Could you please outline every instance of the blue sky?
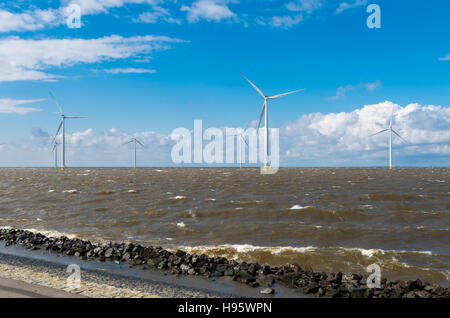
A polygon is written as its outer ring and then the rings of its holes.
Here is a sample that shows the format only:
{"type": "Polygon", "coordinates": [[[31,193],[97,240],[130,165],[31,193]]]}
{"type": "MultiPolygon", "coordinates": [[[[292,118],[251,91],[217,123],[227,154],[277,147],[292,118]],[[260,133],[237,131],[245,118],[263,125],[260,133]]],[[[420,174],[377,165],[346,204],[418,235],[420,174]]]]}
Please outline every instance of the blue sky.
{"type": "Polygon", "coordinates": [[[450,157],[450,75],[450,2],[446,0],[427,2],[412,1],[318,0],[242,0],[238,1],[214,0],[174,1],[152,0],[92,0],[30,1],[2,1],[0,10],[0,145],[0,166],[45,166],[51,164],[48,135],[54,134],[58,124],[57,108],[49,98],[48,90],[52,91],[68,114],[89,116],[88,119],[69,121],[67,129],[73,152],[69,161],[74,166],[106,166],[129,165],[130,157],[119,150],[121,142],[136,134],[155,147],[142,151],[142,165],[170,165],[170,134],[177,126],[192,129],[194,119],[202,119],[204,127],[244,127],[259,116],[263,100],[240,75],[240,70],[268,95],[303,88],[307,91],[272,102],[270,110],[270,125],[281,129],[281,165],[315,166],[386,165],[386,138],[362,138],[382,126],[392,107],[396,108],[396,123],[409,144],[397,143],[395,157],[399,165],[448,165],[450,157]],[[82,8],[82,28],[70,30],[65,23],[64,9],[73,2],[82,8]],[[381,7],[381,29],[368,29],[366,8],[372,2],[381,7]],[[337,113],[344,113],[335,129],[337,113]]]}

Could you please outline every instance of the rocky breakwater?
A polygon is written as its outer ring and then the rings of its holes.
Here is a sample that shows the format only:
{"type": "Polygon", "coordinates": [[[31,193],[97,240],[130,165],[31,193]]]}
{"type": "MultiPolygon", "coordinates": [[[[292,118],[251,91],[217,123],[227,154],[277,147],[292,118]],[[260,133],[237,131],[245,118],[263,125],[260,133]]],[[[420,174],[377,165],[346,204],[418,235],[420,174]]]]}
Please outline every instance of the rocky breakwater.
{"type": "Polygon", "coordinates": [[[206,255],[189,254],[180,250],[172,252],[160,247],[145,246],[131,243],[95,243],[77,238],[59,237],[48,237],[42,234],[19,229],[0,229],[0,240],[5,242],[5,245],[19,244],[30,250],[44,249],[65,255],[75,256],[83,260],[97,259],[101,261],[126,262],[133,267],[144,268],[152,268],[169,271],[174,275],[202,275],[208,277],[230,276],[235,281],[242,283],[254,288],[262,286],[261,294],[270,294],[276,292],[271,288],[276,283],[300,290],[306,294],[321,297],[346,298],[450,298],[450,288],[443,288],[435,283],[426,283],[418,279],[413,281],[403,281],[382,279],[380,288],[367,288],[367,275],[337,272],[329,274],[301,268],[297,263],[287,266],[275,267],[253,263],[239,262],[221,257],[210,257],[206,255]]]}

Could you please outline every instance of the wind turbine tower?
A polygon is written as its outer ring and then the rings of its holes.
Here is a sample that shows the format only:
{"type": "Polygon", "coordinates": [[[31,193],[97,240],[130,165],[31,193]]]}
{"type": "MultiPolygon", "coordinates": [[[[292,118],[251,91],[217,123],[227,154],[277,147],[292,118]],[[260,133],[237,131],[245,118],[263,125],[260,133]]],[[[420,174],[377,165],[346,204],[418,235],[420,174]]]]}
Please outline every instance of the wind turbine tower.
{"type": "Polygon", "coordinates": [[[243,167],[242,162],[243,164],[243,159],[245,156],[245,154],[243,152],[243,143],[245,143],[248,147],[248,144],[245,138],[243,133],[239,133],[234,135],[235,136],[240,136],[240,137],[242,141],[240,143],[240,167],[241,171],[243,167]]]}
{"type": "Polygon", "coordinates": [[[54,156],[55,162],[55,168],[59,167],[58,166],[57,163],[58,165],[58,146],[60,143],[55,140],[54,145],[52,151],[53,152],[55,152],[55,158],[54,156]]]}

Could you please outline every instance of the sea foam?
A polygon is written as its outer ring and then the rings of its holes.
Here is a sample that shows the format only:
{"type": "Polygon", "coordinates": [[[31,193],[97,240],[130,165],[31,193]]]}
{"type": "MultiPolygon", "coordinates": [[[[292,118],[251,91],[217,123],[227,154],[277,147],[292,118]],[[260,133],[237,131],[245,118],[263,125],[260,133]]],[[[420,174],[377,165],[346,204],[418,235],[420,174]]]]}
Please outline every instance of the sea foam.
{"type": "Polygon", "coordinates": [[[307,209],[313,207],[311,206],[302,206],[295,204],[297,205],[295,205],[288,209],[291,210],[302,210],[307,209]]]}

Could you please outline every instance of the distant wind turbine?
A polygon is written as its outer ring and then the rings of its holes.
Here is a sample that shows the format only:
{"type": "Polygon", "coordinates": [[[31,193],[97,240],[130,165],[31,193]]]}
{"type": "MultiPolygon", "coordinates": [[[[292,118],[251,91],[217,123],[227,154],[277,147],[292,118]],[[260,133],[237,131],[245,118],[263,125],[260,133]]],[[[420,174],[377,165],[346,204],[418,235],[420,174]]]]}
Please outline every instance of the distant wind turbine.
{"type": "Polygon", "coordinates": [[[52,98],[58,107],[60,111],[61,117],[62,118],[54,139],[53,141],[55,142],[58,135],[62,127],[62,163],[61,170],[65,170],[65,120],[67,119],[71,119],[86,118],[88,117],[80,116],[66,116],[63,111],[60,105],[51,92],[50,93],[50,94],[52,98]]]}
{"type": "Polygon", "coordinates": [[[269,138],[268,115],[268,101],[299,92],[305,90],[305,89],[298,90],[290,92],[272,96],[269,97],[263,94],[261,90],[248,79],[245,75],[241,73],[241,74],[255,89],[264,99],[264,102],[262,110],[260,116],[258,126],[258,132],[260,126],[263,115],[265,114],[265,164],[264,168],[267,172],[269,165],[268,160],[269,152],[269,148],[268,146],[269,142],[269,138]]]}
{"type": "Polygon", "coordinates": [[[124,145],[134,142],[134,167],[136,170],[136,164],[137,158],[136,160],[137,155],[136,157],[137,148],[137,144],[141,145],[144,149],[145,147],[140,141],[135,138],[134,138],[129,141],[123,144],[124,145]]]}
{"type": "Polygon", "coordinates": [[[242,169],[243,168],[242,163],[244,154],[243,153],[243,143],[244,141],[247,146],[248,146],[248,144],[243,134],[244,133],[239,133],[232,136],[240,136],[243,142],[240,142],[240,169],[242,169]]]}
{"type": "Polygon", "coordinates": [[[57,166],[58,162],[57,158],[58,154],[58,146],[60,143],[55,140],[54,143],[54,145],[52,149],[52,153],[55,152],[55,168],[59,167],[57,166]]]}
{"type": "Polygon", "coordinates": [[[393,169],[392,156],[392,149],[393,133],[399,137],[400,139],[406,143],[408,142],[396,132],[393,128],[393,123],[394,107],[392,107],[391,117],[389,127],[380,131],[376,133],[371,135],[370,137],[377,135],[384,132],[389,131],[389,169],[391,170],[393,169]]]}

